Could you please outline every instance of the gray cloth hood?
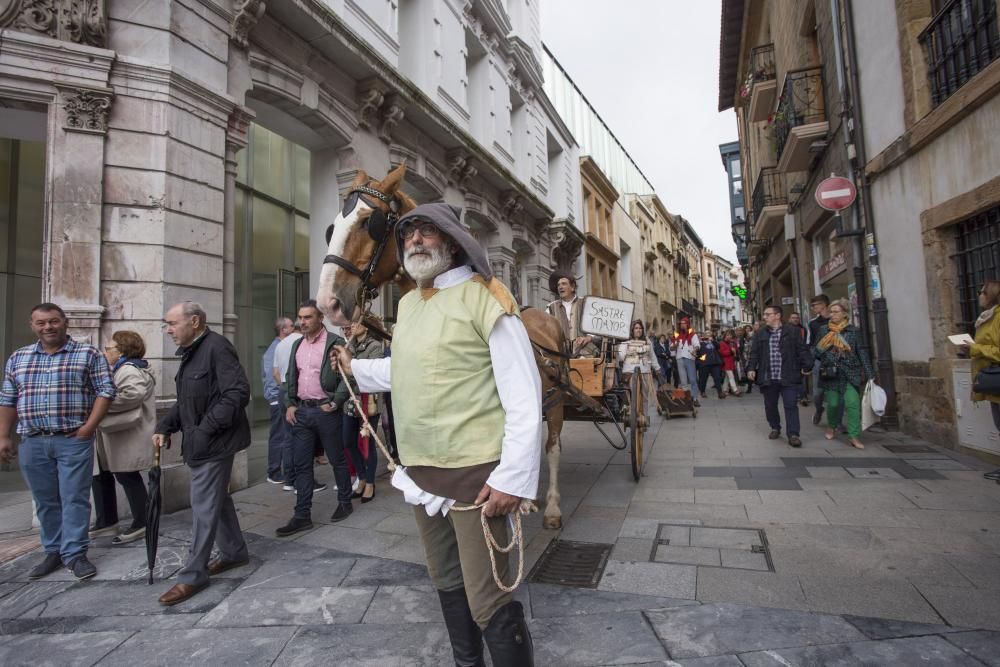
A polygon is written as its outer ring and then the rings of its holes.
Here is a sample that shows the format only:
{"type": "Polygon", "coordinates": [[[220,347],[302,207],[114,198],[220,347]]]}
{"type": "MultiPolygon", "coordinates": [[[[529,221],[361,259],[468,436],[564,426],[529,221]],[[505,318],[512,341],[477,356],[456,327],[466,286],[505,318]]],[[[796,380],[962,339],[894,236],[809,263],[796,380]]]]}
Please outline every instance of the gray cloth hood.
{"type": "Polygon", "coordinates": [[[486,252],[464,224],[460,221],[462,209],[450,205],[444,202],[421,204],[408,213],[400,217],[395,227],[395,231],[400,265],[403,266],[403,241],[401,233],[406,223],[415,220],[423,220],[434,224],[458,244],[461,248],[459,260],[461,264],[470,266],[477,273],[487,280],[493,276],[486,252]]]}

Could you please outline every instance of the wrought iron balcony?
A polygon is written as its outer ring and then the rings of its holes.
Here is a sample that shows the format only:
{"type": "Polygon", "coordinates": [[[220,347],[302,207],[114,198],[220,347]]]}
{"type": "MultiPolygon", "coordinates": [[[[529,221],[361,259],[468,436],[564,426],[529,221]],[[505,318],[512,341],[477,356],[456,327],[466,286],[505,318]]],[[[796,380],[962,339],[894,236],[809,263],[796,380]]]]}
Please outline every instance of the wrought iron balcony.
{"type": "Polygon", "coordinates": [[[925,49],[933,105],[937,106],[1000,55],[1000,35],[998,29],[996,0],[952,0],[943,7],[919,36],[919,40],[925,49]]]}
{"type": "Polygon", "coordinates": [[[769,239],[781,227],[788,202],[785,175],[774,167],[762,169],[759,173],[752,195],[753,217],[753,237],[760,239],[769,239]]]}
{"type": "Polygon", "coordinates": [[[822,71],[821,66],[791,71],[786,74],[778,106],[771,119],[776,143],[779,170],[783,172],[807,170],[810,160],[809,146],[813,141],[826,137],[829,127],[826,114],[822,71]]]}
{"type": "Polygon", "coordinates": [[[741,95],[750,97],[749,112],[749,119],[753,122],[766,120],[773,106],[777,88],[774,54],[774,44],[769,44],[752,48],[748,64],[746,83],[741,91],[741,95]]]}

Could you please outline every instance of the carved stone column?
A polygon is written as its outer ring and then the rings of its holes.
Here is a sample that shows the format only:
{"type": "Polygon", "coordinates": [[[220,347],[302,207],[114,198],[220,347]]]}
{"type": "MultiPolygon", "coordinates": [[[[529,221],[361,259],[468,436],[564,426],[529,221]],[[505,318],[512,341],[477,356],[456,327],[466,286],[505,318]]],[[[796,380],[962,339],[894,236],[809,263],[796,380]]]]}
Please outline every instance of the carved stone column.
{"type": "Polygon", "coordinates": [[[249,125],[254,116],[252,111],[243,107],[236,107],[230,115],[225,144],[224,220],[223,245],[223,335],[235,344],[236,338],[237,316],[235,302],[235,228],[237,223],[235,216],[237,162],[236,153],[247,146],[249,125]]]}
{"type": "Polygon", "coordinates": [[[105,138],[112,97],[110,90],[61,89],[49,107],[49,126],[46,159],[46,178],[49,192],[46,197],[46,227],[44,237],[43,297],[60,305],[67,311],[71,334],[76,338],[97,344],[99,340],[100,320],[104,310],[101,304],[101,249],[105,138]]]}

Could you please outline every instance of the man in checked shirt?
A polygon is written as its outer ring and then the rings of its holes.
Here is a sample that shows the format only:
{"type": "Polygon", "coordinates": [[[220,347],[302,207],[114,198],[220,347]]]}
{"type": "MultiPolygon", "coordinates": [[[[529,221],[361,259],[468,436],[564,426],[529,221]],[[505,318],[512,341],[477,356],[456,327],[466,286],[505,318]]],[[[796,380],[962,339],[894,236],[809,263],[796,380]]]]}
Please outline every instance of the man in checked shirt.
{"type": "Polygon", "coordinates": [[[15,455],[11,432],[15,422],[21,439],[19,454],[20,466],[34,498],[45,556],[28,574],[30,580],[41,579],[64,565],[80,580],[92,578],[98,571],[88,559],[91,479],[93,472],[93,441],[98,424],[105,415],[116,393],[112,375],[103,354],[94,346],[74,341],[67,333],[68,321],[61,306],[43,302],[31,310],[31,326],[38,339],[37,343],[20,348],[7,361],[0,390],[0,461],[8,461],[15,455]]]}

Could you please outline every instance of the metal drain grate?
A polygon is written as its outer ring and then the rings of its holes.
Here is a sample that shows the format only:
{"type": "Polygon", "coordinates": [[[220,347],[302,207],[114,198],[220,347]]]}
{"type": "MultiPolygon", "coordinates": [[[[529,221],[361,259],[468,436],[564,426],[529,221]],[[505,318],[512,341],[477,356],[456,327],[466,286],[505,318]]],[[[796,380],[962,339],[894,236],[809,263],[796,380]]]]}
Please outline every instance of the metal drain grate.
{"type": "Polygon", "coordinates": [[[608,544],[587,543],[558,540],[553,540],[545,550],[528,577],[528,582],[552,584],[585,588],[596,588],[600,580],[614,545],[608,544]]]}
{"type": "Polygon", "coordinates": [[[900,445],[884,445],[883,447],[890,452],[898,454],[917,453],[938,453],[937,450],[931,447],[923,445],[908,445],[902,444],[900,445]]]}

